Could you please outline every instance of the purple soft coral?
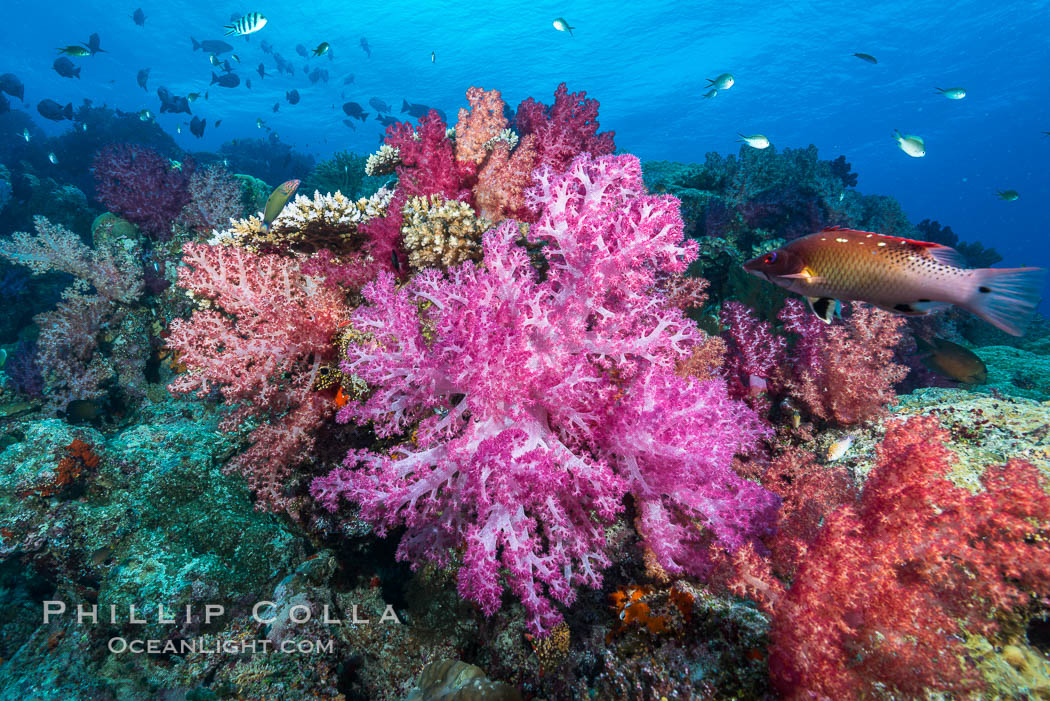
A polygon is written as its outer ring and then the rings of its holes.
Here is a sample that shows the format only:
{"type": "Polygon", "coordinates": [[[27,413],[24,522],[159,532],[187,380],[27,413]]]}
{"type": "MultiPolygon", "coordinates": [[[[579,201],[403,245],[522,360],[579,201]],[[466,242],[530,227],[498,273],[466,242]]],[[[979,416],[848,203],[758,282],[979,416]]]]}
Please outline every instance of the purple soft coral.
{"type": "Polygon", "coordinates": [[[191,198],[188,187],[190,165],[175,168],[162,156],[153,150],[132,145],[116,144],[100,150],[93,161],[97,197],[107,208],[141,227],[149,235],[159,240],[170,239],[172,223],[191,198]]]}
{"type": "Polygon", "coordinates": [[[362,290],[368,303],[353,313],[352,326],[366,339],[350,346],[342,369],[363,379],[374,390],[365,403],[344,406],[339,420],[371,423],[382,438],[412,433],[412,440],[385,454],[353,451],[343,468],[313,482],[313,495],[334,511],[343,496],[360,504],[362,516],[382,529],[406,526],[398,555],[418,565],[427,560],[447,565],[452,548],[463,549],[459,591],[489,614],[500,606],[500,569],[508,570],[507,583],[525,606],[533,632],[546,631],[561,618],[552,603],[572,604],[577,585],[598,586],[607,563],[603,530],[622,509],[622,497],[632,492],[644,512],[639,527],[663,568],[704,573],[707,540],[697,524],[706,525],[721,544],[731,549],[767,529],[777,500],[770,493],[736,476],[728,467],[734,452],[748,449],[762,431],[751,410],[727,398],[724,382],[677,378],[673,367],[704,340],[703,334],[657,289],[695,257],[695,244],[684,243],[677,199],[645,195],[639,162],[632,156],[593,157],[583,154],[562,175],[543,167],[527,197],[542,213],[529,238],[543,241],[550,272],[540,283],[524,249],[516,245],[519,229],[511,221],[485,234],[483,267],[469,262],[446,273],[425,270],[400,289],[388,272],[362,290]]]}

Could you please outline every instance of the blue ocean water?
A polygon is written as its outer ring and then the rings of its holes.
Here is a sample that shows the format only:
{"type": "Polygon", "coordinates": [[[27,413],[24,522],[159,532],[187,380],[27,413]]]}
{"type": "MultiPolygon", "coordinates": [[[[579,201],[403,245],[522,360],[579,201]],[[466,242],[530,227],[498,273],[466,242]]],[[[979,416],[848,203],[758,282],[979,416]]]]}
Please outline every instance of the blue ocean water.
{"type": "MultiPolygon", "coordinates": [[[[229,138],[260,136],[258,118],[297,149],[323,157],[344,148],[366,154],[375,148],[384,127],[371,116],[352,131],[343,125],[342,102],[380,99],[398,111],[403,99],[443,109],[453,120],[467,87],[499,88],[511,106],[529,95],[547,101],[560,81],[601,101],[601,127],[615,130],[618,147],[647,159],[702,161],[706,151],[735,152],[738,132],[766,134],[776,147],[817,146],[825,159],[844,154],[860,177],[860,190],[897,197],[913,221],[929,217],[951,226],[961,238],[996,246],[1010,265],[1045,264],[1050,258],[1046,204],[1050,195],[1050,136],[1050,74],[1046,69],[1045,39],[1050,23],[1050,2],[842,2],[708,4],[581,2],[392,3],[318,0],[308,3],[144,2],[145,26],[133,24],[134,2],[71,2],[21,3],[0,52],[4,69],[22,77],[30,107],[44,97],[76,105],[86,98],[128,111],[159,110],[155,87],[165,85],[175,94],[209,93],[191,109],[212,124],[201,141],[175,127],[189,115],[157,115],[157,120],[187,150],[214,149],[229,138]],[[208,53],[191,49],[191,39],[220,39],[231,16],[259,10],[269,19],[266,28],[248,38],[232,38],[241,85],[233,90],[212,85],[208,53]],[[74,60],[81,69],[80,79],[61,78],[51,67],[56,47],[85,41],[97,31],[106,52],[74,60]],[[926,139],[926,157],[908,158],[891,138],[894,129],[926,139]],[[714,99],[703,100],[707,78],[731,71],[737,84],[714,99]],[[260,50],[264,39],[295,66],[295,76],[277,74],[272,56],[260,50]],[[295,54],[298,43],[312,49],[325,40],[332,46],[329,56],[305,59],[295,54]],[[302,67],[328,69],[330,82],[311,84],[302,67]],[[947,100],[935,88],[964,87],[966,99],[947,100]],[[135,85],[137,70],[151,67],[148,92],[135,85]],[[551,21],[562,15],[574,28],[572,35],[554,30],[551,21]],[[1021,194],[1016,202],[999,201],[994,193],[1011,188],[1021,194]],[[292,107],[283,97],[293,87],[301,92],[302,102],[292,107]],[[876,56],[876,66],[855,58],[854,51],[876,56]],[[261,61],[269,77],[255,73],[261,61]],[[360,47],[367,38],[371,57],[360,47]]],[[[50,133],[69,127],[40,120],[50,133]]]]}

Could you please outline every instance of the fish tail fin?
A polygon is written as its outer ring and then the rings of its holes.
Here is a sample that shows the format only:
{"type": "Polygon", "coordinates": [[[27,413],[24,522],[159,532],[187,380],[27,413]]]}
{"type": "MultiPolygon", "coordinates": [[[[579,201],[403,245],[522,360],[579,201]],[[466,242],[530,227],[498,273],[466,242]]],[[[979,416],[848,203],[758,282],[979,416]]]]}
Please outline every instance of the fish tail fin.
{"type": "Polygon", "coordinates": [[[401,111],[401,113],[406,113],[409,109],[409,105],[407,102],[407,100],[403,99],[403,105],[401,111]]]}
{"type": "Polygon", "coordinates": [[[937,87],[935,87],[935,92],[937,93],[941,93],[945,92],[945,90],[941,88],[937,87]]]}
{"type": "Polygon", "coordinates": [[[1046,270],[1035,266],[1023,268],[1001,269],[986,268],[973,271],[975,276],[973,292],[964,307],[1001,330],[1013,336],[1022,336],[1028,321],[1038,306],[1046,270]]]}
{"type": "Polygon", "coordinates": [[[196,39],[191,36],[191,40],[193,45],[193,50],[200,50],[201,48],[201,44],[196,39]]]}
{"type": "Polygon", "coordinates": [[[218,82],[218,78],[213,70],[212,75],[212,79],[210,84],[214,84],[218,82]]]}
{"type": "Polygon", "coordinates": [[[237,34],[237,28],[233,25],[224,25],[225,32],[224,36],[229,36],[237,34]]]}
{"type": "Polygon", "coordinates": [[[67,103],[63,110],[63,114],[66,119],[73,120],[73,110],[72,103],[67,103]]]}
{"type": "Polygon", "coordinates": [[[80,78],[81,68],[77,67],[74,72],[75,77],[79,79],[80,78]]]}

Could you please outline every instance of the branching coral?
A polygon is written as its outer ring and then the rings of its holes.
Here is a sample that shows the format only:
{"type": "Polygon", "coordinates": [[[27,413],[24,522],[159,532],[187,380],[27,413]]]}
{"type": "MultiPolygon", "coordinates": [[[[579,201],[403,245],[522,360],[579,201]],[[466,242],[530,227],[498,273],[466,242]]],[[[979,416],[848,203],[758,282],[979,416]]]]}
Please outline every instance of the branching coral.
{"type": "Polygon", "coordinates": [[[537,155],[536,166],[550,166],[557,172],[563,171],[578,153],[587,152],[596,157],[615,152],[614,132],[598,132],[599,124],[597,120],[599,105],[597,100],[586,98],[586,92],[568,93],[566,84],[562,83],[556,88],[554,104],[547,106],[529,97],[519,105],[516,115],[516,126],[520,136],[533,135],[537,155]]]}
{"type": "Polygon", "coordinates": [[[790,590],[775,601],[771,633],[770,670],[775,684],[787,698],[854,698],[882,692],[900,698],[922,698],[932,691],[972,695],[983,683],[960,642],[967,634],[994,635],[1003,615],[1050,593],[1050,500],[1045,479],[1031,464],[1018,460],[984,469],[983,490],[973,495],[944,477],[955,458],[943,445],[946,435],[929,416],[892,425],[879,449],[878,464],[869,477],[858,505],[843,507],[830,516],[807,555],[790,590]]]}
{"type": "Polygon", "coordinates": [[[424,270],[399,289],[388,273],[362,290],[368,303],[353,312],[351,326],[368,339],[348,346],[343,372],[361,377],[374,390],[364,403],[350,403],[339,412],[340,421],[371,422],[379,437],[412,436],[388,454],[353,450],[344,468],[314,482],[312,494],[332,510],[343,497],[359,503],[362,516],[382,530],[407,526],[398,551],[403,560],[449,564],[452,548],[463,549],[458,589],[489,614],[500,606],[502,567],[508,571],[507,583],[524,604],[533,632],[548,630],[560,620],[552,602],[572,603],[577,585],[597,586],[608,562],[602,529],[621,511],[624,494],[633,493],[643,535],[667,572],[706,572],[706,546],[713,538],[731,549],[767,530],[776,498],[728,469],[734,452],[747,450],[762,430],[748,408],[727,398],[721,380],[701,382],[676,376],[674,367],[705,338],[657,289],[665,278],[682,272],[696,249],[684,241],[674,198],[646,196],[637,160],[630,156],[594,158],[583,154],[561,175],[545,167],[527,197],[542,215],[529,232],[550,265],[546,280],[538,281],[513,221],[485,233],[483,267],[469,262],[448,271],[424,270]]]}
{"type": "Polygon", "coordinates": [[[771,325],[756,318],[752,310],[740,302],[730,301],[723,304],[718,320],[725,329],[722,335],[727,345],[724,368],[731,395],[737,398],[746,398],[753,405],[757,402],[767,408],[763,402],[759,402],[761,394],[784,361],[787,344],[785,338],[775,335],[771,325]]]}
{"type": "Polygon", "coordinates": [[[365,166],[365,173],[369,176],[379,176],[393,174],[398,166],[401,162],[400,153],[398,149],[387,144],[382,144],[378,151],[368,156],[365,166]]]}
{"type": "Polygon", "coordinates": [[[260,214],[239,220],[231,220],[231,228],[215,233],[209,243],[235,245],[254,252],[294,251],[309,252],[325,249],[341,253],[353,252],[361,249],[367,237],[358,229],[367,220],[385,215],[393,192],[382,188],[369,198],[353,201],[338,192],[323,195],[316,191],[312,199],[299,194],[287,204],[268,230],[264,230],[260,214]]]}
{"type": "Polygon", "coordinates": [[[99,151],[94,160],[94,173],[97,198],[112,211],[135,223],[154,238],[164,241],[171,237],[172,223],[190,200],[189,179],[190,163],[177,168],[153,150],[136,146],[119,144],[109,146],[99,151]]]}
{"type": "Polygon", "coordinates": [[[403,210],[404,217],[401,229],[401,242],[408,254],[408,262],[411,267],[417,269],[428,267],[448,268],[467,260],[479,260],[481,256],[481,241],[484,231],[491,227],[491,223],[477,217],[471,207],[464,202],[443,200],[440,196],[433,195],[429,197],[414,197],[407,202],[403,210]]]}
{"type": "Polygon", "coordinates": [[[776,381],[818,419],[849,426],[879,415],[895,397],[893,386],[907,375],[907,368],[894,362],[895,350],[901,339],[905,319],[864,305],[854,304],[845,324],[825,325],[797,299],[789,299],[779,315],[785,330],[798,336],[776,381]]]}
{"type": "Polygon", "coordinates": [[[187,225],[200,232],[206,232],[225,224],[243,213],[242,191],[239,183],[221,166],[213,165],[205,169],[193,172],[188,183],[188,189],[190,200],[182,210],[181,216],[187,225]]]}
{"type": "Polygon", "coordinates": [[[106,394],[105,384],[115,376],[119,378],[118,384],[132,399],[143,396],[145,388],[144,372],[146,352],[113,352],[108,356],[99,348],[100,332],[106,326],[122,344],[133,340],[120,334],[120,329],[135,323],[129,317],[137,313],[132,306],[143,291],[142,267],[133,250],[124,249],[115,240],[92,250],[76,234],[41,217],[34,219],[36,235],[17,231],[9,241],[0,242],[0,256],[26,266],[36,275],[58,270],[75,276],[75,283],[65,290],[57,309],[37,316],[35,320],[40,328],[37,357],[44,378],[48,409],[53,412],[65,407],[70,400],[99,398],[106,394]]]}
{"type": "Polygon", "coordinates": [[[284,482],[312,446],[317,427],[328,417],[330,403],[313,390],[325,366],[335,363],[335,335],[348,318],[349,308],[343,292],[303,273],[300,258],[273,254],[255,254],[238,247],[189,243],[184,248],[183,266],[179,268],[178,283],[202,303],[188,320],[177,319],[172,323],[168,343],[188,370],[170,385],[171,391],[205,396],[215,389],[228,401],[241,407],[227,418],[225,427],[233,429],[248,417],[267,418],[250,434],[251,447],[228,466],[245,474],[260,500],[260,504],[276,509],[290,508],[284,482]]]}
{"type": "Polygon", "coordinates": [[[508,123],[504,113],[504,103],[498,90],[485,91],[481,88],[471,87],[465,92],[471,108],[460,108],[456,125],[455,154],[458,161],[479,164],[485,159],[490,149],[489,144],[499,137],[507,128],[508,123]]]}

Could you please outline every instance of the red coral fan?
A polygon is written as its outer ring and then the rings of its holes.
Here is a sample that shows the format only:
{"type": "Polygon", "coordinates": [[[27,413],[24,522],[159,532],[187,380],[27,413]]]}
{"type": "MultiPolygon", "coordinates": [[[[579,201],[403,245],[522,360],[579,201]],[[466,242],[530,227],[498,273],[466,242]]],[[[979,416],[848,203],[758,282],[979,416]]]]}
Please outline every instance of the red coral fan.
{"type": "Polygon", "coordinates": [[[891,425],[878,452],[878,461],[856,506],[843,506],[831,516],[808,553],[790,590],[776,603],[771,629],[770,669],[774,683],[787,698],[866,698],[877,690],[897,697],[922,698],[930,691],[965,694],[978,690],[983,682],[960,642],[967,633],[995,634],[1002,614],[1050,593],[1050,501],[1045,480],[1032,464],[1014,459],[1005,465],[986,468],[981,478],[983,491],[973,494],[945,478],[956,457],[943,446],[946,434],[932,417],[920,417],[891,425]]]}
{"type": "Polygon", "coordinates": [[[844,324],[826,325],[815,316],[798,299],[789,299],[778,316],[783,322],[785,330],[798,335],[777,382],[799,401],[814,418],[843,425],[853,425],[880,415],[895,398],[894,385],[907,375],[907,368],[893,361],[896,347],[901,341],[904,318],[864,305],[852,304],[852,310],[844,324]]]}
{"type": "Polygon", "coordinates": [[[552,106],[545,105],[529,97],[519,105],[516,115],[516,125],[520,136],[531,135],[535,136],[536,167],[549,166],[556,172],[563,172],[577,155],[586,151],[595,157],[613,153],[615,149],[614,132],[597,133],[599,126],[597,119],[599,106],[598,100],[586,99],[586,92],[568,93],[566,83],[561,83],[555,91],[555,100],[552,106]]]}
{"type": "Polygon", "coordinates": [[[193,165],[187,162],[180,168],[173,167],[167,159],[150,149],[132,145],[117,144],[105,147],[96,154],[93,164],[97,198],[111,211],[124,217],[158,240],[167,240],[171,235],[171,224],[190,200],[189,175],[193,165]]]}
{"type": "Polygon", "coordinates": [[[254,254],[237,247],[188,243],[184,249],[183,266],[179,269],[178,286],[214,303],[210,309],[197,309],[189,320],[173,320],[168,341],[188,370],[170,385],[171,391],[204,395],[216,389],[230,402],[243,402],[242,408],[225,422],[232,430],[248,416],[276,417],[252,431],[250,449],[230,463],[230,467],[244,473],[260,498],[260,504],[275,508],[289,508],[288,496],[284,492],[284,481],[312,445],[316,429],[328,416],[329,405],[319,400],[314,388],[322,369],[336,360],[335,335],[350,315],[343,292],[303,273],[300,259],[272,254],[254,254]]]}

